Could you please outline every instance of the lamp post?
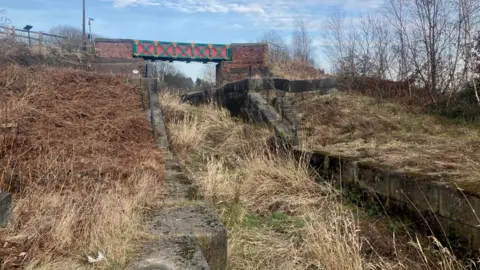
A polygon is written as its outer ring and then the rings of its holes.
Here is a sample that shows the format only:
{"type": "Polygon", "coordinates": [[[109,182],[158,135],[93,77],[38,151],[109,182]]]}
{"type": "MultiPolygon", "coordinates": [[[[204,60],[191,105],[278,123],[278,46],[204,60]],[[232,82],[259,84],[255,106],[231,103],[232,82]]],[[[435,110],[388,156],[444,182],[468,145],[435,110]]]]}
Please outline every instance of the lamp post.
{"type": "Polygon", "coordinates": [[[85,0],[82,1],[83,5],[83,9],[82,24],[82,40],[85,41],[86,30],[85,29],[85,0]]]}
{"type": "Polygon", "coordinates": [[[29,46],[31,46],[31,43],[30,30],[34,27],[30,25],[26,25],[23,29],[27,31],[28,34],[29,46]]]}

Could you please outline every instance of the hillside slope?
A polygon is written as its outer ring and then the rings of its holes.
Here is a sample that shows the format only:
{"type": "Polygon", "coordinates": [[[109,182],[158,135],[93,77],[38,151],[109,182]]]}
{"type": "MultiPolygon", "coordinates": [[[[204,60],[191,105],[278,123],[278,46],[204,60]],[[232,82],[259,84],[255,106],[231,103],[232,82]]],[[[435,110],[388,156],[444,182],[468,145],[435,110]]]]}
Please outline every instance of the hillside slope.
{"type": "Polygon", "coordinates": [[[86,254],[104,253],[107,259],[99,268],[110,268],[115,265],[120,266],[126,263],[128,251],[134,247],[134,241],[142,234],[142,228],[139,209],[145,206],[161,193],[161,157],[152,140],[149,122],[141,108],[139,91],[122,80],[109,76],[71,70],[40,67],[28,68],[9,66],[0,70],[0,137],[0,188],[13,193],[14,206],[12,219],[6,229],[0,231],[0,239],[3,247],[0,252],[0,262],[5,268],[34,266],[52,269],[82,268],[86,266],[86,254]]]}

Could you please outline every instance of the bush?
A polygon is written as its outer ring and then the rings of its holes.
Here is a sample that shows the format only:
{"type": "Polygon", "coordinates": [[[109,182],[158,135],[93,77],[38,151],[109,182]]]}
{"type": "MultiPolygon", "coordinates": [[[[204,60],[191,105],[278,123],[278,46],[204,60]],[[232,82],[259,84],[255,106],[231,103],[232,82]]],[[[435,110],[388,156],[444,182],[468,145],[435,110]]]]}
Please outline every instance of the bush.
{"type": "MultiPolygon", "coordinates": [[[[461,123],[466,124],[476,124],[480,125],[480,105],[475,97],[475,89],[472,83],[470,83],[462,90],[456,93],[451,97],[450,102],[448,101],[448,97],[446,97],[437,104],[433,104],[428,107],[429,111],[454,120],[461,123]]],[[[480,88],[480,80],[476,80],[477,88],[477,92],[480,88]]]]}

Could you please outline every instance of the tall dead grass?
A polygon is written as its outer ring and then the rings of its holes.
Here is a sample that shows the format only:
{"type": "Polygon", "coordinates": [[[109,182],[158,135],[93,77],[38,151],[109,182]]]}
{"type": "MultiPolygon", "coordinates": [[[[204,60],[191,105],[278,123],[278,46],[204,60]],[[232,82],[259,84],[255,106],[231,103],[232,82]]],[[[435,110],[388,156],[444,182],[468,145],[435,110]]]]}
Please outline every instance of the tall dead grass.
{"type": "Polygon", "coordinates": [[[156,203],[153,199],[160,198],[162,182],[161,156],[151,138],[148,121],[141,109],[139,94],[135,88],[125,85],[122,80],[112,77],[70,70],[39,67],[28,68],[9,66],[0,71],[0,125],[13,124],[18,129],[0,129],[0,187],[13,193],[14,208],[12,218],[7,228],[0,231],[0,240],[3,247],[0,251],[2,268],[76,269],[89,268],[86,256],[102,252],[107,258],[94,267],[101,269],[122,268],[131,256],[135,246],[135,241],[148,236],[142,225],[142,209],[156,203]]]}
{"type": "Polygon", "coordinates": [[[337,92],[329,95],[316,95],[312,93],[305,97],[297,96],[290,97],[294,100],[300,129],[299,134],[304,144],[311,148],[328,151],[334,154],[357,157],[363,160],[378,163],[395,169],[429,174],[441,177],[446,180],[454,181],[469,188],[471,192],[478,192],[478,180],[480,164],[480,144],[478,128],[458,125],[437,116],[428,115],[405,106],[387,101],[352,93],[337,92]]]}
{"type": "Polygon", "coordinates": [[[393,249],[391,256],[382,256],[375,252],[376,247],[366,246],[369,242],[364,237],[363,227],[359,224],[357,215],[342,204],[340,194],[327,183],[317,183],[313,180],[316,176],[304,162],[298,162],[291,155],[278,153],[271,150],[267,142],[271,133],[267,128],[243,123],[230,117],[227,111],[212,104],[195,107],[180,102],[178,97],[166,94],[160,97],[173,149],[188,170],[193,174],[205,197],[215,203],[224,223],[229,228],[229,269],[420,269],[458,269],[459,263],[452,267],[437,264],[431,260],[422,261],[421,254],[422,247],[406,244],[399,247],[400,251],[393,249]],[[415,256],[408,259],[402,257],[407,251],[415,256]]]}

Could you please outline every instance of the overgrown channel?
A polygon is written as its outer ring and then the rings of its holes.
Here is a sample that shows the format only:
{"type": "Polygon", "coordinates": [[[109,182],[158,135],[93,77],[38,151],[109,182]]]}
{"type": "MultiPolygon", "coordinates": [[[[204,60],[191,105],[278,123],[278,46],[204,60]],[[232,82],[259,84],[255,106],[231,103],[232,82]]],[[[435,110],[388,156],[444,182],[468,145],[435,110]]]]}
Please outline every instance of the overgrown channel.
{"type": "MultiPolygon", "coordinates": [[[[231,269],[468,269],[467,262],[458,259],[434,239],[420,236],[409,227],[406,222],[383,214],[381,207],[359,207],[345,199],[340,192],[327,182],[314,180],[319,177],[306,163],[295,158],[292,154],[278,151],[271,147],[272,131],[265,126],[246,123],[230,116],[228,111],[213,104],[194,106],[181,102],[178,96],[163,94],[160,98],[173,152],[201,189],[203,196],[214,204],[228,230],[228,264],[231,269]]],[[[351,201],[359,200],[356,196],[352,192],[351,201]]]]}

